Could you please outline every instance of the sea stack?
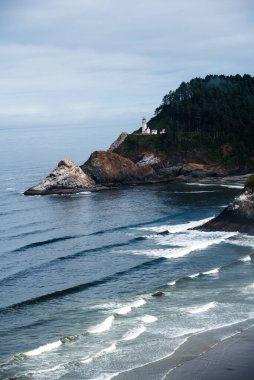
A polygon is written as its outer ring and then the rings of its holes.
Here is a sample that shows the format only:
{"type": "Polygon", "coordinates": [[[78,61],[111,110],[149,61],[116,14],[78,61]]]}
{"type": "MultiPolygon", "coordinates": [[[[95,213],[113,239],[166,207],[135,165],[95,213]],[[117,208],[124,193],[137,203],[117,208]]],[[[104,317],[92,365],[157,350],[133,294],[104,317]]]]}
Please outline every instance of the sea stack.
{"type": "Polygon", "coordinates": [[[240,195],[235,198],[233,202],[228,205],[219,215],[202,226],[195,229],[206,231],[238,231],[242,233],[246,233],[254,235],[254,175],[251,175],[246,181],[244,189],[240,195]]]}

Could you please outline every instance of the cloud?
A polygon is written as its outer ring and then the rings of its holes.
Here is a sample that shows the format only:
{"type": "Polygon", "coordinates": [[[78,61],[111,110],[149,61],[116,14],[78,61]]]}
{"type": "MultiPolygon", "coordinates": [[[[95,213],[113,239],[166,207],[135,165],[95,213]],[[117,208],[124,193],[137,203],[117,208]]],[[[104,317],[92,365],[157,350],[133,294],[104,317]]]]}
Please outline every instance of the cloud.
{"type": "Polygon", "coordinates": [[[1,51],[0,74],[0,122],[6,125],[31,124],[89,123],[104,120],[110,123],[117,120],[123,125],[129,119],[130,131],[143,115],[150,117],[165,93],[177,87],[182,81],[212,73],[236,74],[253,73],[253,6],[251,1],[245,0],[155,0],[130,0],[124,3],[117,0],[3,0],[0,5],[0,47],[1,51]]]}

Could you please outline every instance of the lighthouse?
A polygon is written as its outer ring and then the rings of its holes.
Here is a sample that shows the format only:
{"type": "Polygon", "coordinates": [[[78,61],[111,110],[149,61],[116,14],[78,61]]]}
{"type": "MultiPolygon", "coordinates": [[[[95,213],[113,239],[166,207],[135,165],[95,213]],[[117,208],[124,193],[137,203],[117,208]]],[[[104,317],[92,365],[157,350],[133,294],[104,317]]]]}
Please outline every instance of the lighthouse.
{"type": "Polygon", "coordinates": [[[146,119],[144,117],[142,120],[142,134],[150,134],[150,129],[147,125],[146,119]]]}

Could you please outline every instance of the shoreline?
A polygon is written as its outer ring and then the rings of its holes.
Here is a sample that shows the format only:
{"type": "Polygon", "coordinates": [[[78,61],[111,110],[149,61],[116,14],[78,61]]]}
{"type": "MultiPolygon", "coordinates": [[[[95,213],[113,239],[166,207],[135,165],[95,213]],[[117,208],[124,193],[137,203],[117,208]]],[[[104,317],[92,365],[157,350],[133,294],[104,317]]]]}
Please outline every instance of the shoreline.
{"type": "Polygon", "coordinates": [[[254,319],[249,319],[231,325],[203,332],[187,337],[185,341],[173,352],[169,356],[133,369],[128,370],[111,377],[111,380],[212,380],[252,380],[254,376],[254,362],[253,358],[254,344],[254,319]]]}

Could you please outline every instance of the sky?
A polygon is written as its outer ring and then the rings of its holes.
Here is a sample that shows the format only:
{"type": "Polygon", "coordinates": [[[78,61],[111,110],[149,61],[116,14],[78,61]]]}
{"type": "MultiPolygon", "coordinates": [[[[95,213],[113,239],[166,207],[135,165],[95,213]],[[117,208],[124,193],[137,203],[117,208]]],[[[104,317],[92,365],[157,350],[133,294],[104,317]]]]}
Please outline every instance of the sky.
{"type": "Polygon", "coordinates": [[[254,5],[253,0],[55,0],[0,0],[0,126],[8,127],[29,126],[36,128],[40,126],[82,125],[87,129],[98,123],[110,132],[113,127],[129,132],[140,126],[142,117],[150,118],[166,93],[177,88],[182,81],[188,81],[195,77],[203,77],[209,74],[254,74],[254,13],[254,5]]]}

